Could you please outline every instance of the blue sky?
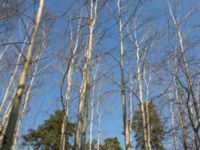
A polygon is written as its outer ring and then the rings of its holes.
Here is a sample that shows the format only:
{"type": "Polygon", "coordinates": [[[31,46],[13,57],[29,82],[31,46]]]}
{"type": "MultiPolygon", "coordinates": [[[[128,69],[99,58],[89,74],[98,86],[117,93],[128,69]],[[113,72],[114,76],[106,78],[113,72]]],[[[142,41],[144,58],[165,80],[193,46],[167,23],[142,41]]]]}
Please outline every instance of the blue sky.
{"type": "MultiPolygon", "coordinates": [[[[66,22],[65,17],[61,17],[57,19],[55,25],[51,31],[50,36],[50,46],[48,46],[45,54],[44,54],[47,58],[43,65],[44,65],[50,62],[50,70],[48,73],[44,73],[42,77],[39,82],[44,81],[40,88],[32,90],[33,95],[34,95],[30,102],[29,106],[30,110],[24,121],[24,128],[22,128],[22,133],[26,132],[28,128],[32,127],[35,128],[39,125],[43,123],[44,119],[47,119],[56,109],[61,108],[60,97],[60,91],[59,86],[62,76],[59,70],[65,68],[60,64],[57,66],[60,60],[56,59],[52,59],[56,57],[54,55],[57,50],[62,52],[66,50],[67,45],[63,43],[68,39],[64,39],[65,35],[64,32],[68,29],[66,22]]],[[[122,134],[123,129],[121,108],[121,97],[119,91],[110,96],[105,98],[101,107],[101,110],[103,114],[101,124],[102,131],[102,135],[103,139],[107,137],[113,137],[117,136],[120,141],[122,146],[124,147],[124,138],[122,134]]],[[[167,12],[166,1],[164,0],[149,0],[140,11],[147,15],[151,15],[156,16],[156,21],[152,24],[160,28],[164,26],[165,14],[167,12]]],[[[119,56],[119,37],[117,29],[117,25],[108,32],[106,38],[102,39],[102,44],[98,47],[104,51],[108,51],[114,48],[114,54],[116,57],[119,56]]],[[[45,7],[56,16],[60,16],[64,12],[70,8],[70,4],[73,3],[71,0],[45,0],[45,7]]],[[[101,91],[106,91],[110,89],[115,90],[119,90],[117,86],[115,86],[109,82],[104,78],[102,82],[107,84],[103,85],[99,84],[98,86],[103,90],[101,91]]],[[[190,6],[195,0],[191,1],[183,0],[183,6],[180,10],[180,14],[184,13],[190,6]]],[[[105,60],[110,66],[106,66],[107,64],[100,65],[100,69],[105,70],[112,66],[117,65],[114,59],[105,60]]],[[[112,71],[115,79],[119,84],[120,78],[119,67],[113,67],[112,71]]],[[[77,111],[77,105],[78,99],[76,99],[71,111],[72,121],[77,111]]],[[[104,26],[110,26],[116,22],[111,19],[104,26]]],[[[95,124],[94,128],[95,136],[96,139],[97,127],[95,124]]],[[[76,94],[72,94],[72,97],[76,97],[77,92],[73,92],[76,94]]],[[[125,48],[129,49],[129,46],[125,46],[125,48]]],[[[162,57],[161,53],[158,59],[162,57]]],[[[158,49],[157,49],[157,51],[163,51],[158,49]]],[[[113,8],[117,8],[114,5],[113,8]]],[[[104,25],[100,30],[103,29],[104,25]]],[[[195,22],[195,19],[192,20],[195,22]]],[[[75,79],[79,77],[75,77],[75,79]]],[[[129,98],[127,95],[127,99],[129,98]]]]}

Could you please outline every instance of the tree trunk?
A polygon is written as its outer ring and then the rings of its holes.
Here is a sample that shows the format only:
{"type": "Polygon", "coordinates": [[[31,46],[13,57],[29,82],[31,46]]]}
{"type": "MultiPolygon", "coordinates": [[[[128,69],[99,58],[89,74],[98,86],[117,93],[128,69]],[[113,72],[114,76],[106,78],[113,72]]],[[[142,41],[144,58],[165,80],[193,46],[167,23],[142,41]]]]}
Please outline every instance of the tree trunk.
{"type": "Polygon", "coordinates": [[[32,52],[35,40],[36,34],[38,30],[38,28],[42,13],[44,0],[40,0],[39,6],[36,18],[33,32],[32,32],[30,44],[28,47],[26,57],[22,71],[19,78],[17,90],[14,97],[13,102],[13,103],[10,115],[8,122],[8,125],[6,129],[5,135],[1,144],[1,150],[7,150],[11,149],[12,143],[14,138],[14,134],[17,121],[21,103],[22,97],[25,87],[26,83],[26,79],[28,75],[29,69],[31,62],[32,56],[32,52]]]}
{"type": "Polygon", "coordinates": [[[151,133],[150,120],[149,116],[150,118],[149,109],[149,98],[150,86],[151,76],[151,72],[148,73],[148,76],[146,76],[146,67],[144,67],[144,73],[143,77],[144,75],[144,80],[146,87],[146,104],[145,102],[146,106],[146,118],[147,134],[148,150],[149,150],[153,149],[151,147],[151,133]]]}
{"type": "Polygon", "coordinates": [[[130,112],[129,117],[130,117],[129,120],[129,144],[130,142],[132,147],[132,141],[133,143],[132,138],[132,131],[133,117],[133,91],[134,93],[133,88],[133,80],[131,76],[130,77],[130,92],[129,107],[129,114],[130,112]]]}
{"type": "Polygon", "coordinates": [[[177,139],[175,126],[174,115],[173,106],[173,102],[170,102],[170,106],[171,116],[171,121],[173,133],[173,138],[174,146],[175,150],[178,150],[179,149],[177,143],[177,139]]]}
{"type": "Polygon", "coordinates": [[[142,77],[142,72],[140,67],[141,67],[139,54],[140,50],[139,46],[137,42],[137,39],[135,44],[137,48],[137,79],[139,91],[139,99],[140,109],[142,117],[142,121],[143,133],[144,145],[145,150],[148,150],[148,143],[147,134],[146,119],[144,107],[143,100],[143,92],[142,77]]]}
{"type": "Polygon", "coordinates": [[[75,137],[74,149],[77,150],[79,149],[80,139],[80,132],[81,134],[81,139],[82,139],[81,143],[81,147],[84,148],[86,143],[86,130],[88,111],[88,100],[90,81],[90,63],[92,51],[93,38],[93,34],[94,26],[96,22],[97,16],[97,8],[98,0],[96,0],[95,5],[96,3],[95,7],[93,0],[90,0],[90,15],[89,26],[88,45],[85,56],[86,58],[86,60],[83,74],[83,78],[80,90],[80,96],[78,112],[78,120],[76,132],[75,137]],[[82,119],[82,114],[83,106],[84,104],[84,119],[82,119]],[[82,129],[81,127],[82,125],[82,129]]]}
{"type": "Polygon", "coordinates": [[[130,142],[129,127],[129,121],[127,119],[127,115],[126,110],[127,112],[126,104],[127,106],[126,101],[126,94],[125,85],[124,68],[124,53],[123,36],[123,27],[121,15],[122,15],[121,12],[121,0],[118,0],[118,11],[119,15],[118,22],[119,26],[120,40],[120,66],[121,82],[121,91],[122,103],[123,121],[124,131],[125,147],[126,150],[131,150],[131,146],[132,147],[130,142]]]}
{"type": "Polygon", "coordinates": [[[67,76],[67,87],[65,97],[64,112],[63,121],[61,129],[61,133],[60,146],[60,150],[65,150],[67,137],[66,132],[66,123],[68,120],[68,112],[70,96],[71,91],[71,87],[73,72],[73,66],[75,62],[75,55],[77,51],[78,47],[79,38],[80,32],[81,23],[81,19],[80,19],[77,31],[76,39],[73,51],[72,50],[71,62],[70,60],[69,64],[70,62],[67,76]]]}
{"type": "MultiPolygon", "coordinates": [[[[21,127],[22,122],[26,111],[29,100],[30,95],[33,85],[33,84],[35,80],[36,75],[38,70],[39,65],[39,61],[38,61],[35,67],[33,75],[30,82],[29,88],[28,88],[24,102],[22,110],[18,123],[17,128],[15,132],[13,143],[12,150],[15,150],[16,148],[19,137],[19,135],[21,127]]],[[[40,55],[36,58],[39,60],[41,58],[42,54],[38,54],[40,55]]]]}
{"type": "Polygon", "coordinates": [[[91,102],[91,108],[90,123],[90,131],[89,136],[90,134],[89,139],[89,150],[92,150],[92,146],[93,134],[93,126],[94,112],[94,103],[95,95],[96,85],[95,80],[96,82],[96,76],[98,68],[98,65],[97,68],[95,68],[93,76],[93,80],[94,84],[93,85],[92,97],[91,102]]]}
{"type": "Polygon", "coordinates": [[[101,114],[99,108],[100,110],[99,105],[99,97],[97,100],[97,109],[98,123],[98,132],[97,145],[97,150],[100,150],[101,138],[101,114]]]}

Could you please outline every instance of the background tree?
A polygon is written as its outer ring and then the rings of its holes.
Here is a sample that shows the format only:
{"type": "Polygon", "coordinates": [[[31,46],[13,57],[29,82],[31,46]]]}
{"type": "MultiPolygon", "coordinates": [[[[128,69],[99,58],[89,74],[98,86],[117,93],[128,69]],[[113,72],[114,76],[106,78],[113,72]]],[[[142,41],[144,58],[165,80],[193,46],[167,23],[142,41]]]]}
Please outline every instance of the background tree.
{"type": "MultiPolygon", "coordinates": [[[[104,143],[101,145],[100,146],[100,150],[122,150],[122,146],[121,148],[120,143],[117,137],[110,137],[112,138],[108,138],[104,139],[104,143]]],[[[92,141],[92,146],[91,144],[92,150],[96,150],[98,149],[97,146],[97,142],[94,138],[92,141]]],[[[87,143],[86,148],[88,150],[89,150],[89,143],[87,143]]]]}
{"type": "MultiPolygon", "coordinates": [[[[35,149],[40,149],[59,150],[59,145],[61,136],[61,127],[63,119],[64,114],[62,110],[56,110],[54,114],[49,117],[51,118],[48,119],[41,125],[36,129],[29,129],[29,133],[25,135],[23,135],[24,142],[21,144],[24,146],[31,146],[35,149]]],[[[66,145],[65,149],[71,149],[72,147],[72,146],[69,140],[74,136],[75,130],[75,124],[73,123],[67,122],[66,125],[67,130],[66,133],[68,141],[67,140],[65,145],[66,145]]]]}
{"type": "Polygon", "coordinates": [[[118,137],[113,137],[115,138],[108,138],[104,140],[104,144],[102,145],[101,150],[122,150],[121,145],[120,147],[120,143],[117,138],[118,137]]]}
{"type": "MultiPolygon", "coordinates": [[[[147,109],[146,106],[148,106],[149,116],[150,135],[150,141],[152,149],[157,150],[164,150],[163,144],[164,136],[165,134],[163,125],[158,113],[157,112],[154,104],[152,103],[147,104],[149,105],[144,105],[145,107],[145,113],[147,109]]],[[[136,147],[138,149],[144,150],[143,129],[142,131],[141,125],[142,127],[142,120],[141,111],[137,110],[136,109],[133,119],[133,129],[135,132],[135,136],[137,144],[136,147]]]]}

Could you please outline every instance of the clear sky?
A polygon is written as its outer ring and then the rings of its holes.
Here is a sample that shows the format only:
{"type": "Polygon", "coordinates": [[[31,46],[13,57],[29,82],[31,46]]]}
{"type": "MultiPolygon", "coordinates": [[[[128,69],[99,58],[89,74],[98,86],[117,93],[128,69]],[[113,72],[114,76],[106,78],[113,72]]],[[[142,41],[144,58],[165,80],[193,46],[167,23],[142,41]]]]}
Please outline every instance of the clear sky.
{"type": "MultiPolygon", "coordinates": [[[[54,26],[51,31],[50,36],[50,44],[45,51],[44,57],[47,59],[43,62],[43,66],[50,62],[49,66],[50,70],[48,73],[42,74],[42,78],[39,82],[43,81],[39,88],[35,88],[32,92],[34,96],[33,96],[29,105],[30,110],[28,114],[25,118],[24,125],[25,128],[22,129],[22,133],[26,132],[28,128],[32,127],[35,128],[39,125],[43,123],[44,119],[47,119],[56,109],[61,108],[60,97],[60,90],[59,85],[62,79],[62,75],[60,71],[65,68],[59,61],[55,56],[56,51],[64,52],[67,48],[67,44],[65,42],[66,32],[68,27],[65,16],[61,15],[70,9],[73,0],[45,0],[45,9],[50,11],[56,17],[58,17],[54,26]]],[[[103,139],[107,137],[112,137],[117,136],[120,141],[122,146],[124,147],[124,137],[122,134],[123,128],[122,119],[122,115],[121,98],[119,88],[116,86],[114,86],[104,78],[102,82],[106,82],[105,86],[99,83],[98,88],[100,88],[102,93],[110,89],[113,90],[119,90],[102,100],[104,104],[101,106],[102,116],[101,126],[102,130],[102,135],[103,139]]],[[[167,6],[165,0],[149,0],[140,11],[144,14],[148,16],[155,16],[156,18],[153,25],[161,29],[164,25],[165,15],[167,12],[167,6]]],[[[100,45],[101,51],[109,51],[114,49],[114,55],[118,57],[119,55],[119,37],[117,29],[117,25],[116,27],[111,28],[104,39],[101,42],[105,44],[100,45]]],[[[195,0],[182,0],[182,6],[180,10],[180,14],[183,14],[190,6],[195,0]]],[[[77,103],[78,99],[76,98],[71,105],[71,121],[72,119],[74,122],[75,114],[77,111],[77,103]]],[[[120,84],[120,78],[119,67],[113,67],[112,72],[115,80],[120,84]]],[[[107,65],[116,66],[116,63],[114,59],[106,60],[106,64],[100,65],[101,69],[109,70],[107,65]]],[[[116,23],[114,19],[110,19],[104,26],[111,26],[116,23]]],[[[96,138],[97,130],[97,121],[95,118],[95,122],[94,131],[95,133],[94,138],[96,138]]],[[[74,92],[71,97],[76,97],[78,92],[74,92]]],[[[102,31],[104,25],[98,30],[96,31],[102,31]]],[[[157,51],[163,52],[159,50],[156,46],[157,51]]],[[[128,49],[129,45],[124,48],[128,49]]],[[[112,6],[115,10],[116,6],[112,6]]],[[[108,15],[109,11],[105,11],[108,15]]],[[[101,15],[105,15],[105,12],[101,14],[101,15]]],[[[162,58],[162,54],[158,58],[162,58]]],[[[75,79],[80,80],[76,76],[75,79]]],[[[102,22],[106,20],[106,17],[102,22]]]]}

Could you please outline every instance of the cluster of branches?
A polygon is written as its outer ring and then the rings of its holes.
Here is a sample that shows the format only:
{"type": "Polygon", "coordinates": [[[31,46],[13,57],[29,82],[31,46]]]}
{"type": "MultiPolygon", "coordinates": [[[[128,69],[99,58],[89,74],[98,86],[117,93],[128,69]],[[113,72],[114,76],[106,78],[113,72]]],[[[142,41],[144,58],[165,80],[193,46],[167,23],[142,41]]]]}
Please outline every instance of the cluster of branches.
{"type": "MultiPolygon", "coordinates": [[[[199,61],[200,56],[199,45],[199,23],[196,19],[199,10],[192,3],[185,1],[167,0],[163,2],[162,10],[153,9],[160,5],[154,0],[150,1],[140,0],[88,0],[81,2],[75,0],[66,6],[61,14],[55,11],[51,1],[45,1],[2,0],[0,7],[0,71],[1,77],[0,94],[0,117],[1,121],[0,132],[0,149],[16,149],[21,133],[24,117],[38,106],[30,99],[38,99],[42,94],[45,98],[55,90],[56,96],[50,98],[55,99],[54,104],[62,109],[61,121],[55,125],[59,132],[53,139],[45,137],[42,130],[46,130],[45,125],[37,131],[32,129],[25,137],[26,141],[34,143],[33,147],[42,147],[41,141],[29,136],[37,136],[40,132],[50,147],[54,145],[53,149],[64,150],[68,148],[76,150],[111,149],[113,142],[117,149],[121,149],[118,139],[108,139],[101,143],[102,131],[101,127],[110,111],[112,116],[121,113],[122,134],[124,138],[124,146],[126,150],[132,150],[136,144],[136,149],[150,150],[155,149],[179,149],[200,149],[200,118],[199,95],[200,86],[199,61]],[[32,94],[34,89],[40,91],[45,88],[46,93],[32,94]],[[73,122],[73,133],[68,134],[71,129],[68,122],[73,122]],[[121,110],[114,109],[120,105],[121,110]],[[60,142],[52,143],[54,139],[60,142]],[[150,12],[149,8],[155,11],[150,12]],[[168,143],[173,142],[173,146],[168,143]]],[[[47,104],[50,102],[42,100],[47,104]]]]}

